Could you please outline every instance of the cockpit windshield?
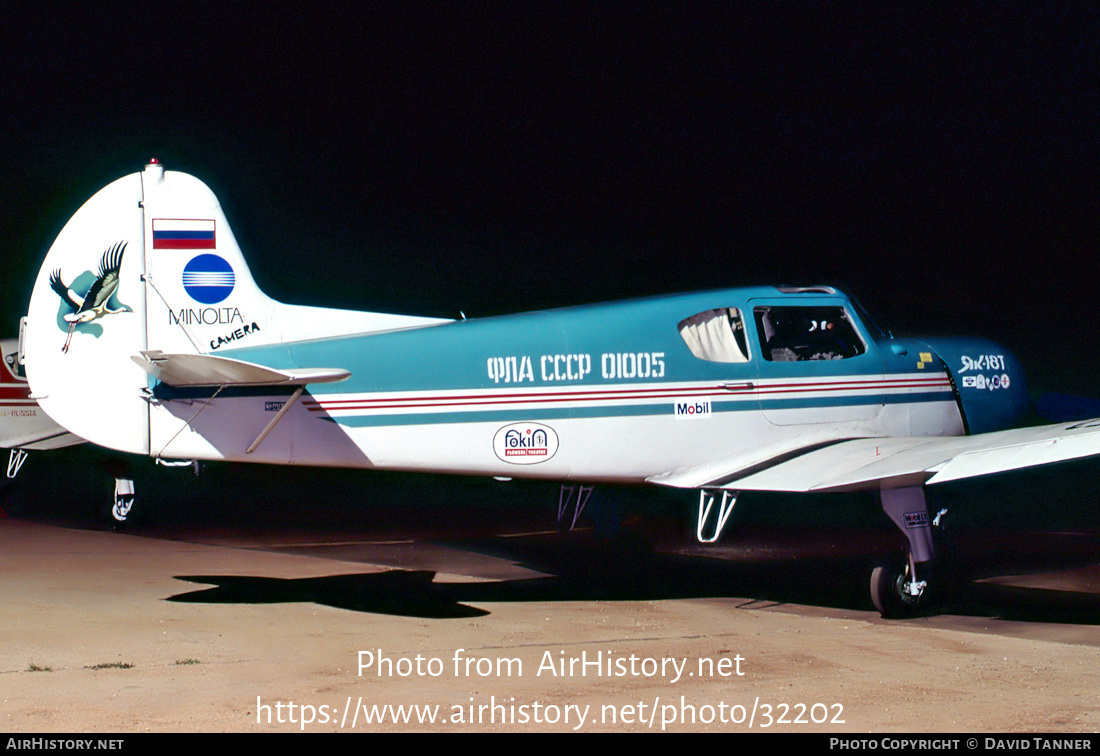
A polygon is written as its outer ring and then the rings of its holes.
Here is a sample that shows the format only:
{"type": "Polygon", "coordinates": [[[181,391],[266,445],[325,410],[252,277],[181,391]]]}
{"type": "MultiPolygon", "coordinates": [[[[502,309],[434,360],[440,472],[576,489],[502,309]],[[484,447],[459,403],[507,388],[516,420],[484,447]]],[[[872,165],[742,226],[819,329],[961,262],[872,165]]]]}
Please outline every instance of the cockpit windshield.
{"type": "Polygon", "coordinates": [[[865,353],[866,347],[842,306],[759,306],[753,309],[764,360],[779,362],[846,359],[865,353]]]}

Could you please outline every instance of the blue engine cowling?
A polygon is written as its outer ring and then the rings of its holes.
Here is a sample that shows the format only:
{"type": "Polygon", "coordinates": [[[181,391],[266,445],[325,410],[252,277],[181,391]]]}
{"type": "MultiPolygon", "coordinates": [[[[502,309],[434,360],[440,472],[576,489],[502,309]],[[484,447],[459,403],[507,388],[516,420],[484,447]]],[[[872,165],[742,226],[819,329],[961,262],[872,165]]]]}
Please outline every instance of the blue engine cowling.
{"type": "Polygon", "coordinates": [[[968,433],[973,434],[1001,430],[1016,426],[1030,412],[1030,400],[1022,367],[1016,358],[1005,348],[987,340],[968,338],[944,338],[924,340],[932,352],[944,362],[952,379],[968,433]]]}

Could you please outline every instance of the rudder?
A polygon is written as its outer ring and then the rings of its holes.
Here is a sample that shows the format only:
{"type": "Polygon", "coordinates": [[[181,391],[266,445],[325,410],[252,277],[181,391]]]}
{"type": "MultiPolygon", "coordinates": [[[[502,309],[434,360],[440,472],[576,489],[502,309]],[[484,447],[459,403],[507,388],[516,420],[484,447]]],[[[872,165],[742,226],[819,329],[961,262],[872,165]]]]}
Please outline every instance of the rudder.
{"type": "Polygon", "coordinates": [[[129,359],[131,354],[146,348],[143,236],[144,230],[141,174],[133,174],[113,182],[89,199],[64,227],[47,254],[32,291],[24,339],[26,372],[33,396],[47,414],[69,431],[103,446],[135,453],[148,453],[148,406],[140,397],[148,376],[129,359]]]}

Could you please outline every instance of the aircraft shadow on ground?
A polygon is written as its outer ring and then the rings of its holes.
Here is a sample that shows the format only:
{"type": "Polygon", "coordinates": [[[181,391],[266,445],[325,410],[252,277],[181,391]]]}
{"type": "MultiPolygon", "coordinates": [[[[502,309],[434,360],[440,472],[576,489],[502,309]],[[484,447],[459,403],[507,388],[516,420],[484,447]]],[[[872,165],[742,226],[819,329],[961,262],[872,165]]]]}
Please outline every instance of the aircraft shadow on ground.
{"type": "MultiPolygon", "coordinates": [[[[371,573],[356,573],[297,579],[230,576],[177,576],[178,580],[215,586],[169,597],[169,601],[212,604],[309,602],[361,612],[444,619],[483,616],[490,611],[468,605],[523,602],[628,601],[698,598],[733,598],[763,593],[769,585],[788,585],[784,595],[760,600],[814,604],[814,590],[796,590],[791,587],[805,566],[743,569],[721,562],[613,550],[595,555],[590,549],[565,549],[551,556],[543,553],[524,564],[550,576],[488,582],[434,582],[435,571],[394,569],[371,573]]],[[[828,600],[843,606],[857,606],[862,598],[838,589],[829,592],[828,600]]],[[[859,565],[810,565],[808,570],[850,571],[859,565]]]]}
{"type": "Polygon", "coordinates": [[[476,617],[486,615],[488,611],[461,604],[433,582],[436,573],[429,571],[391,570],[379,573],[345,574],[321,577],[290,579],[263,577],[217,576],[178,576],[179,580],[216,586],[211,588],[169,597],[170,601],[190,603],[239,604],[312,603],[360,612],[440,619],[476,617]]]}
{"type": "MultiPolygon", "coordinates": [[[[710,598],[736,600],[735,607],[748,609],[793,604],[851,610],[871,610],[865,587],[876,555],[804,558],[757,558],[750,561],[696,556],[658,553],[632,548],[551,547],[541,544],[509,545],[508,554],[519,563],[549,576],[489,582],[434,582],[436,571],[397,569],[296,579],[230,576],[182,576],[177,579],[215,586],[170,597],[170,601],[211,604],[308,602],[360,612],[440,619],[476,617],[489,614],[484,604],[523,602],[628,601],[710,598]]],[[[936,612],[1043,623],[1100,624],[1100,594],[1092,590],[1052,590],[979,582],[974,579],[992,571],[989,562],[972,562],[964,553],[948,594],[936,612]]],[[[1096,563],[1095,553],[1059,554],[1054,567],[1062,569],[1096,563]]],[[[1053,568],[1032,563],[1016,575],[1053,568]]],[[[478,551],[494,552],[494,544],[487,544],[478,551]]]]}

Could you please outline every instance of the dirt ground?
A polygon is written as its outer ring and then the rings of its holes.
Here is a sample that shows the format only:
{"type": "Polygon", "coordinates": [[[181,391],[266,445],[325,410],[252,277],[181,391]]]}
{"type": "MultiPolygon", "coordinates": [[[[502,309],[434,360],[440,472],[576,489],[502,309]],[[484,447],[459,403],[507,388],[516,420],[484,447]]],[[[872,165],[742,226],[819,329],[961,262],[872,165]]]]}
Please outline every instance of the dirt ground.
{"type": "MultiPolygon", "coordinates": [[[[541,545],[519,559],[506,548],[524,537],[474,546],[353,532],[217,531],[128,534],[0,518],[0,606],[0,729],[10,732],[530,731],[1041,732],[1094,732],[1100,729],[1100,568],[1096,564],[976,582],[970,602],[1007,590],[1032,613],[1020,618],[972,610],[891,622],[845,600],[787,601],[768,582],[783,558],[732,571],[687,559],[656,560],[623,552],[597,558],[586,548],[565,547],[558,575],[532,568],[541,545]]],[[[830,563],[811,559],[803,582],[830,582],[830,563]]]]}

